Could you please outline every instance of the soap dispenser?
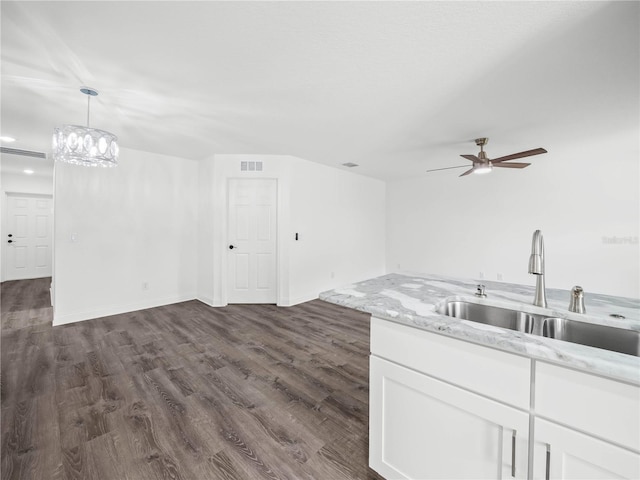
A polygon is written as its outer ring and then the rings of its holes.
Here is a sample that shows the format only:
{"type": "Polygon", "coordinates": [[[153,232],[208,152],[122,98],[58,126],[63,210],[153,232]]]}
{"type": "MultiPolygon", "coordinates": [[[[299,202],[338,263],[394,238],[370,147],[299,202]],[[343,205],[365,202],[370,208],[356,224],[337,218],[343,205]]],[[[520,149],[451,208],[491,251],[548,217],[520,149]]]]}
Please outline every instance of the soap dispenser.
{"type": "Polygon", "coordinates": [[[584,302],[584,293],[582,287],[578,286],[574,286],[571,291],[571,295],[569,307],[569,311],[582,314],[586,313],[584,302]]]}

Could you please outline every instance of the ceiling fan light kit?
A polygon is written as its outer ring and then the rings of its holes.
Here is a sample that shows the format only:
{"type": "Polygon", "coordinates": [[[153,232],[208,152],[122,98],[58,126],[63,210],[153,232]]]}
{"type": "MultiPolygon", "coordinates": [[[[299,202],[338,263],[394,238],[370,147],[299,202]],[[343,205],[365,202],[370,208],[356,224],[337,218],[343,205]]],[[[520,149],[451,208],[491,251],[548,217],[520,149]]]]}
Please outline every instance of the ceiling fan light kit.
{"type": "Polygon", "coordinates": [[[81,86],[80,91],[88,97],[87,118],[87,126],[65,125],[55,128],[52,140],[53,157],[56,161],[85,166],[91,166],[112,167],[117,166],[119,150],[117,136],[107,131],[89,127],[90,97],[99,95],[96,89],[81,86]]]}
{"type": "Polygon", "coordinates": [[[473,167],[473,172],[471,173],[478,174],[485,174],[490,173],[493,169],[491,162],[488,162],[488,163],[484,165],[480,165],[473,167]]]}
{"type": "MultiPolygon", "coordinates": [[[[467,154],[462,157],[473,162],[472,168],[464,172],[460,177],[472,174],[483,174],[490,173],[494,167],[503,168],[516,168],[521,169],[530,165],[530,163],[517,162],[505,163],[509,161],[535,155],[542,154],[548,152],[543,148],[538,148],[517,153],[493,159],[489,158],[484,150],[484,146],[487,144],[489,139],[485,137],[475,139],[475,143],[480,147],[480,152],[476,155],[467,154]]],[[[462,166],[450,167],[428,170],[428,172],[458,168],[463,168],[467,166],[462,166]]]]}

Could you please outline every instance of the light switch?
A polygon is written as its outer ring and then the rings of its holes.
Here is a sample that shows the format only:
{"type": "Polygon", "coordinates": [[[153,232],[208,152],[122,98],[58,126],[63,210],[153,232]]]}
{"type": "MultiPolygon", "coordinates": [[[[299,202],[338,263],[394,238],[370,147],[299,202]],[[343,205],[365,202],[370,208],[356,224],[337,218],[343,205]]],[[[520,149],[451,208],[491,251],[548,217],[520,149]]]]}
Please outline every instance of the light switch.
{"type": "Polygon", "coordinates": [[[78,234],[74,232],[75,233],[71,233],[70,240],[72,243],[76,243],[78,238],[78,234]]]}

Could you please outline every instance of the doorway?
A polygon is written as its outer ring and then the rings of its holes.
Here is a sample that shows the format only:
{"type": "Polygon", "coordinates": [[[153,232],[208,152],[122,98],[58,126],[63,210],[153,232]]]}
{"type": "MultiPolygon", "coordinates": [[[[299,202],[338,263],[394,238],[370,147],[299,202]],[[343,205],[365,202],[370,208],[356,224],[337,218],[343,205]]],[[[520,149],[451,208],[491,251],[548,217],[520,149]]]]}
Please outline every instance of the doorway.
{"type": "Polygon", "coordinates": [[[273,304],[277,302],[277,179],[252,178],[250,179],[229,179],[228,188],[228,199],[227,286],[228,303],[264,303],[273,304]]]}
{"type": "Polygon", "coordinates": [[[48,277],[52,276],[52,257],[53,201],[51,195],[24,194],[18,193],[7,193],[6,227],[3,240],[4,280],[16,280],[48,277]]]}

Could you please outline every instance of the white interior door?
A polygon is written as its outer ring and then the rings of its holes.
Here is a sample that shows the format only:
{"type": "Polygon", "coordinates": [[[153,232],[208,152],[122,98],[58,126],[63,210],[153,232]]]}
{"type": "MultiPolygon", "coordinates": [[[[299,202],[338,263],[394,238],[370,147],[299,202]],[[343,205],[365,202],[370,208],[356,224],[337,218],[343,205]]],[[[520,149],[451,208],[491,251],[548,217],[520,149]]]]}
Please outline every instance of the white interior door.
{"type": "Polygon", "coordinates": [[[228,303],[277,303],[277,258],[276,254],[277,206],[277,181],[273,179],[229,179],[228,216],[228,303]]]}
{"type": "Polygon", "coordinates": [[[7,199],[6,225],[4,242],[5,280],[11,280],[47,277],[52,275],[52,229],[53,229],[52,196],[15,194],[8,194],[7,199]]]}

